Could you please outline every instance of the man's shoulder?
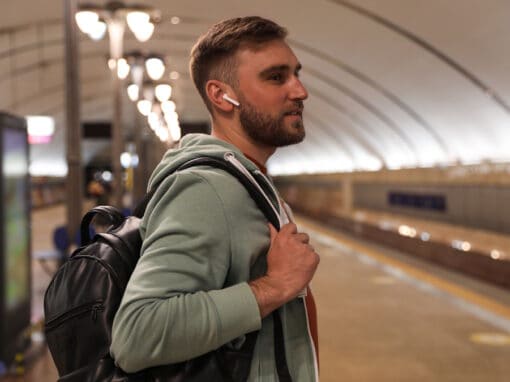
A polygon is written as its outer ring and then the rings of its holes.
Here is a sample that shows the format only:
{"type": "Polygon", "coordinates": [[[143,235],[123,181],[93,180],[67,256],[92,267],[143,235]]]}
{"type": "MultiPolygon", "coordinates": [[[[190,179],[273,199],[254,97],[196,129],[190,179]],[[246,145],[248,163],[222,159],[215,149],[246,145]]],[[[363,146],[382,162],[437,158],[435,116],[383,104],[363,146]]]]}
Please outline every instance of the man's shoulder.
{"type": "Polygon", "coordinates": [[[159,200],[169,201],[179,195],[186,198],[186,195],[191,198],[197,194],[201,194],[201,199],[208,198],[218,198],[230,204],[249,195],[244,187],[238,179],[226,171],[221,169],[208,166],[198,166],[187,169],[176,171],[166,176],[158,187],[153,197],[154,201],[159,200]]]}

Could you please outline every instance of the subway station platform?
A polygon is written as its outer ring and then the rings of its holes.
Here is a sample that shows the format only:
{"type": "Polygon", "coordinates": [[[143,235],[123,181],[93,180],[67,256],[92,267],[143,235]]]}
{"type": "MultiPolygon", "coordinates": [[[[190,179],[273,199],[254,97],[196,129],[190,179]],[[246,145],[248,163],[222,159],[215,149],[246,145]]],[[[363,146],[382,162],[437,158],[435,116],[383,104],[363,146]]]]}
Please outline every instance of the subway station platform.
{"type": "MultiPolygon", "coordinates": [[[[298,215],[300,229],[311,234],[312,243],[321,257],[321,263],[312,285],[317,302],[319,318],[320,358],[321,381],[332,382],[342,381],[417,382],[425,381],[500,382],[509,381],[510,372],[510,291],[460,274],[394,250],[368,243],[298,215]]],[[[51,273],[55,269],[51,259],[33,259],[33,349],[27,354],[24,375],[0,377],[1,382],[31,381],[36,382],[56,381],[57,374],[37,325],[42,318],[42,298],[51,273]]],[[[34,255],[43,257],[52,252],[51,229],[65,221],[64,205],[58,205],[50,208],[35,210],[32,216],[34,255]]]]}

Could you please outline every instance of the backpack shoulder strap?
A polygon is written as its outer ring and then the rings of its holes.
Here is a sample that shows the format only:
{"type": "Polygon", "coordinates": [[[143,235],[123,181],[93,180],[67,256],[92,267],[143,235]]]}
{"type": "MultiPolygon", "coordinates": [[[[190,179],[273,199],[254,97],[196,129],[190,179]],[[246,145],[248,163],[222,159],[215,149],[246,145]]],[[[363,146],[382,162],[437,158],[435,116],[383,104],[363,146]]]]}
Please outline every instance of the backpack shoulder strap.
{"type": "Polygon", "coordinates": [[[124,220],[124,216],[120,210],[115,207],[106,205],[101,205],[93,208],[86,213],[82,219],[80,227],[80,240],[82,246],[89,244],[91,240],[89,226],[93,218],[98,214],[104,216],[110,223],[110,227],[115,227],[121,224],[124,220]]]}
{"type": "MultiPolygon", "coordinates": [[[[275,213],[273,208],[258,188],[237,168],[226,161],[213,157],[204,156],[192,159],[182,164],[173,171],[173,172],[199,166],[208,166],[221,169],[227,172],[239,180],[243,185],[257,205],[262,211],[266,217],[266,218],[275,228],[280,229],[278,216],[275,213]]],[[[142,217],[144,213],[148,203],[163,180],[160,181],[160,182],[153,186],[134,210],[133,215],[138,217],[142,217]]]]}

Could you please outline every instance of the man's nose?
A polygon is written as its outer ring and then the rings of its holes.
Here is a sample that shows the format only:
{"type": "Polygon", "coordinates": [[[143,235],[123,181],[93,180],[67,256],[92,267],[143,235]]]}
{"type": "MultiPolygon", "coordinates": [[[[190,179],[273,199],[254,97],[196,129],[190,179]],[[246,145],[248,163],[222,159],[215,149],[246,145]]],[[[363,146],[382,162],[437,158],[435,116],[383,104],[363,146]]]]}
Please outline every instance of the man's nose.
{"type": "Polygon", "coordinates": [[[306,89],[298,77],[295,77],[293,82],[292,83],[291,99],[296,100],[304,100],[308,97],[308,93],[306,89]]]}

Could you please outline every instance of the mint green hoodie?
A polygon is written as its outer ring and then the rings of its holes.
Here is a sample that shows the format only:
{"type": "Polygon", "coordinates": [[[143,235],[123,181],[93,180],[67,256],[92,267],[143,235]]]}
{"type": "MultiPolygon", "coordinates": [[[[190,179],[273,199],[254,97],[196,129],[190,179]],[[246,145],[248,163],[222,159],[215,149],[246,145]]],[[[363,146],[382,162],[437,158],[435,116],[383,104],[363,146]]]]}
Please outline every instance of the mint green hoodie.
{"type": "MultiPolygon", "coordinates": [[[[266,255],[270,242],[267,220],[238,180],[222,170],[208,167],[194,167],[167,175],[185,161],[205,155],[223,158],[226,152],[230,152],[251,172],[260,172],[254,163],[247,159],[236,147],[208,135],[192,134],[184,137],[178,149],[169,150],[151,176],[149,186],[163,180],[148,205],[140,230],[143,240],[141,257],[130,279],[113,324],[111,352],[120,367],[131,373],[148,367],[180,362],[198,356],[230,342],[233,347],[248,332],[260,329],[254,353],[249,381],[277,381],[271,315],[262,320],[255,297],[247,282],[264,274],[266,269],[266,255]]],[[[280,308],[283,324],[287,361],[294,382],[316,381],[316,362],[303,299],[297,298],[280,308]]],[[[280,209],[277,197],[269,186],[264,189],[276,208],[280,209]]]]}

